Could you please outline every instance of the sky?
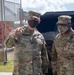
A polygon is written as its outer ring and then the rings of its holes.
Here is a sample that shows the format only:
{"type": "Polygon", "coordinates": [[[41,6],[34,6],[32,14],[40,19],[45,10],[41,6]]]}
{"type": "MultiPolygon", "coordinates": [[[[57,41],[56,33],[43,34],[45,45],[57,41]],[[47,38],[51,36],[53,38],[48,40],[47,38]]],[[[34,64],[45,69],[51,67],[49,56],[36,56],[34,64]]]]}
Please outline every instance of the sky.
{"type": "MultiPolygon", "coordinates": [[[[25,11],[34,10],[40,12],[42,14],[44,14],[46,12],[50,12],[54,11],[52,12],[61,11],[74,11],[74,0],[21,0],[23,10],[25,11]]],[[[20,2],[20,0],[7,0],[10,1],[20,2]]]]}
{"type": "Polygon", "coordinates": [[[54,11],[52,12],[61,11],[74,11],[74,0],[22,0],[22,6],[23,10],[27,11],[31,10],[35,10],[41,12],[43,15],[45,12],[49,12],[54,11]]]}

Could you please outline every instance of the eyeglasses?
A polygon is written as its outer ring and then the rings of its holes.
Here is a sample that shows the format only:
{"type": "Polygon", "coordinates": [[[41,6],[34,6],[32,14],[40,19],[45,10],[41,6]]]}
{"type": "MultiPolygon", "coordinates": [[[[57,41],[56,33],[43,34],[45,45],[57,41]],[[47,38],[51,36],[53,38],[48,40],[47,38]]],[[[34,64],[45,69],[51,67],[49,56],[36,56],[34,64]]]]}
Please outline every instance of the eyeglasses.
{"type": "Polygon", "coordinates": [[[58,25],[64,26],[68,26],[68,24],[58,23],[55,25],[60,26],[58,25]]]}

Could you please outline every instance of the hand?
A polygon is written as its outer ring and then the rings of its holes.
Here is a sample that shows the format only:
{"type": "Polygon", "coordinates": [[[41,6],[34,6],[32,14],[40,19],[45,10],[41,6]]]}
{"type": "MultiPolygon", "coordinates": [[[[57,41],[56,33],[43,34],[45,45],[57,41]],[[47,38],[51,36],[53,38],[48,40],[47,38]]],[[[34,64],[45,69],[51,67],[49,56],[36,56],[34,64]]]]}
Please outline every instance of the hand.
{"type": "Polygon", "coordinates": [[[11,31],[10,34],[12,34],[14,37],[17,36],[17,35],[20,31],[21,30],[23,29],[20,27],[18,28],[17,28],[11,31]]]}

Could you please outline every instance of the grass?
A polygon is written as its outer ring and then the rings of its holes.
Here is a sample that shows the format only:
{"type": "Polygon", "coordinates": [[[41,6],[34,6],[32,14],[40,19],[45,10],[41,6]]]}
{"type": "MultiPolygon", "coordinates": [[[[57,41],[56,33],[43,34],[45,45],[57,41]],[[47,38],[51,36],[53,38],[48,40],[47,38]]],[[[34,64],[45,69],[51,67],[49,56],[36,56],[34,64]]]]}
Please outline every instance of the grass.
{"type": "Polygon", "coordinates": [[[12,60],[8,60],[7,64],[6,65],[0,64],[0,72],[12,72],[13,70],[13,65],[14,67],[13,62],[12,60]]]}

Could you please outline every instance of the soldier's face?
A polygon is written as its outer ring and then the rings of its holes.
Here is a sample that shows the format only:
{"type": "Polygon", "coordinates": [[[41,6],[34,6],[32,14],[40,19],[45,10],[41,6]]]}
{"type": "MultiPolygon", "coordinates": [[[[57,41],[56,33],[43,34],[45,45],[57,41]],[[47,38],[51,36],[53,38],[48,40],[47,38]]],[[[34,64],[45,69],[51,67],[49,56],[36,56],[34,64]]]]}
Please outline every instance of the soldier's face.
{"type": "Polygon", "coordinates": [[[69,26],[64,24],[58,24],[58,32],[62,34],[64,34],[66,31],[67,33],[67,31],[69,28],[69,26]]]}

